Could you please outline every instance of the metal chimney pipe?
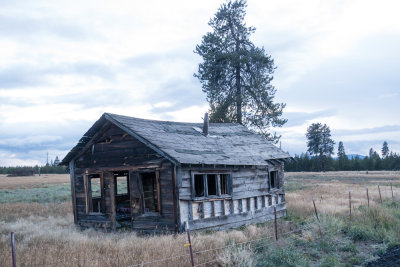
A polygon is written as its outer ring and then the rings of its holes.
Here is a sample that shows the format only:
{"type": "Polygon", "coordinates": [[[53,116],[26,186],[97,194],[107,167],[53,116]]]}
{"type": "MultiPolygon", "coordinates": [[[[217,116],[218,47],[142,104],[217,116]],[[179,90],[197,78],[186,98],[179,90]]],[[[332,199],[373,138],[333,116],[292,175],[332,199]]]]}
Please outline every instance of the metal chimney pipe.
{"type": "Polygon", "coordinates": [[[206,136],[208,135],[209,129],[209,120],[208,113],[205,113],[204,116],[203,130],[203,134],[206,136]]]}

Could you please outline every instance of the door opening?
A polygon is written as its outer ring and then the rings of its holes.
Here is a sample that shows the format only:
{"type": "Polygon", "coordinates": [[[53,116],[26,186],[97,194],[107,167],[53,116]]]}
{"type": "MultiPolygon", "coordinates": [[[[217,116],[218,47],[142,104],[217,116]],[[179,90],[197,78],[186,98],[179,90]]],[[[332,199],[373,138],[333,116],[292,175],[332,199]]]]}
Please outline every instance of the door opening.
{"type": "Polygon", "coordinates": [[[143,212],[146,213],[158,213],[159,209],[158,204],[158,197],[157,188],[156,173],[154,172],[147,172],[145,173],[141,173],[142,184],[143,194],[143,212]]]}

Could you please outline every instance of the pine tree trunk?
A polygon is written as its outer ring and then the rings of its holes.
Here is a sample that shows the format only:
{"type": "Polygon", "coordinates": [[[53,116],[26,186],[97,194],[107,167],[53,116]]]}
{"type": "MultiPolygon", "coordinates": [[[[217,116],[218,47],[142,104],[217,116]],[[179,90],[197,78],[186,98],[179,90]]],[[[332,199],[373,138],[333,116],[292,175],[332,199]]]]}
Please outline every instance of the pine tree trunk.
{"type": "MultiPolygon", "coordinates": [[[[242,124],[242,97],[240,79],[240,67],[239,63],[237,63],[236,70],[236,100],[237,118],[237,122],[240,124],[242,124]]],[[[240,48],[240,44],[238,40],[236,42],[236,53],[239,53],[240,48]]]]}

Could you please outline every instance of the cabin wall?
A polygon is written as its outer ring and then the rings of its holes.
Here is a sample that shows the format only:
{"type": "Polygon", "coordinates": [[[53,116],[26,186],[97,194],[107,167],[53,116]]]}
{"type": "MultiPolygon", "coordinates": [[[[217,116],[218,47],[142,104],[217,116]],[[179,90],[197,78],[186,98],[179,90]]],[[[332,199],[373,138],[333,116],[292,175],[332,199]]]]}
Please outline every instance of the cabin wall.
{"type": "Polygon", "coordinates": [[[138,140],[125,132],[113,124],[107,123],[98,133],[94,138],[94,142],[89,142],[83,153],[76,158],[75,163],[75,168],[80,169],[94,168],[117,167],[142,165],[155,160],[163,158],[161,156],[138,140]]]}
{"type": "Polygon", "coordinates": [[[179,206],[181,231],[186,221],[188,221],[191,229],[201,229],[205,228],[220,229],[225,229],[235,227],[246,224],[266,221],[274,218],[273,208],[276,207],[278,217],[286,215],[286,209],[284,193],[284,179],[283,164],[278,164],[266,166],[252,166],[212,167],[183,167],[180,174],[179,187],[179,206]],[[192,172],[213,173],[230,173],[232,181],[231,188],[231,195],[211,198],[198,199],[192,197],[192,172]],[[270,188],[269,183],[270,178],[269,173],[272,171],[278,171],[278,178],[279,184],[278,188],[270,188]]]}
{"type": "Polygon", "coordinates": [[[174,165],[133,137],[127,134],[122,130],[114,125],[107,123],[98,133],[80,155],[70,164],[71,168],[71,181],[75,219],[76,223],[83,228],[90,227],[103,228],[107,230],[114,230],[116,226],[115,221],[115,207],[114,184],[113,172],[122,170],[135,173],[139,173],[145,171],[151,171],[158,172],[159,176],[160,190],[160,204],[161,210],[159,216],[136,216],[132,222],[132,229],[146,232],[175,231],[176,227],[176,222],[175,215],[173,194],[174,182],[173,176],[174,170],[174,165]],[[98,173],[103,176],[104,198],[104,210],[101,214],[87,213],[87,205],[85,184],[84,180],[86,174],[94,174],[98,173]]]}
{"type": "Polygon", "coordinates": [[[84,174],[80,173],[75,170],[75,201],[76,223],[83,228],[91,227],[102,228],[107,231],[115,229],[115,212],[114,205],[115,201],[114,194],[114,177],[112,172],[100,172],[103,177],[104,198],[103,205],[103,212],[99,213],[87,212],[87,205],[86,192],[84,180],[85,178],[84,174]]]}
{"type": "Polygon", "coordinates": [[[159,216],[148,216],[144,215],[135,217],[132,224],[132,228],[137,231],[143,232],[154,233],[175,232],[176,228],[175,223],[174,209],[173,188],[174,187],[173,180],[173,175],[174,165],[168,162],[164,162],[158,170],[159,172],[160,194],[160,200],[161,211],[159,216]]]}

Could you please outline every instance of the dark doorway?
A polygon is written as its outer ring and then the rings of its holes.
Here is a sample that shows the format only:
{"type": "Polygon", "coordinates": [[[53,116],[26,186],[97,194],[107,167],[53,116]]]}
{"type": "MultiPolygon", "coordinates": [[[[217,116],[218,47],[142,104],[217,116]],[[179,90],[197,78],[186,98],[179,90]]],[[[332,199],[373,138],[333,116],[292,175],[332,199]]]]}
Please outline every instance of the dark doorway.
{"type": "Polygon", "coordinates": [[[142,186],[143,198],[143,212],[146,213],[155,213],[159,211],[158,202],[157,182],[156,177],[156,172],[148,172],[144,173],[141,173],[142,186]]]}

